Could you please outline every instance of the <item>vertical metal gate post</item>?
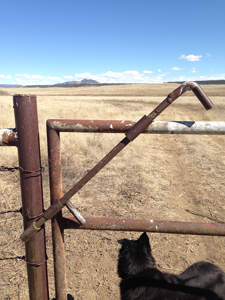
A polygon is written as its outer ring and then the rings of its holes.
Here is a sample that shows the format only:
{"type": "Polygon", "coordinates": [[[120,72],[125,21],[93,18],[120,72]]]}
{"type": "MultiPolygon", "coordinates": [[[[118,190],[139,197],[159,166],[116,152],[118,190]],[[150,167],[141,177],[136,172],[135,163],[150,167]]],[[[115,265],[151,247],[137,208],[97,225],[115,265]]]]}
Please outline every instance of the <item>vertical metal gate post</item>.
{"type": "MultiPolygon", "coordinates": [[[[39,136],[37,110],[36,96],[20,95],[14,95],[13,98],[16,128],[18,135],[18,152],[21,184],[22,204],[24,226],[24,230],[43,214],[43,202],[42,185],[41,164],[40,159],[39,136]]],[[[48,300],[49,298],[46,257],[45,236],[44,225],[43,228],[25,244],[28,280],[30,300],[48,300]]]]}
{"type": "MultiPolygon", "coordinates": [[[[54,262],[55,284],[55,291],[57,300],[67,300],[66,274],[66,266],[64,244],[64,232],[62,218],[62,210],[52,219],[52,236],[53,250],[54,262]]],[[[54,130],[47,125],[48,148],[49,170],[50,191],[51,197],[51,204],[57,202],[62,196],[62,184],[61,163],[60,144],[60,140],[59,133],[54,130]]]]}

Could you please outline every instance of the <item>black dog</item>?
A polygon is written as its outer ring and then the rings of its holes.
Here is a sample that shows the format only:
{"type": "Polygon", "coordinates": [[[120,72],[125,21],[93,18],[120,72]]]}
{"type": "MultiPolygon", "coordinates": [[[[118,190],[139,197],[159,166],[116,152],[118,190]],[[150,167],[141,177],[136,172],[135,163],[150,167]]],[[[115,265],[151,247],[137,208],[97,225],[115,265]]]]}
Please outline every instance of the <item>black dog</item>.
{"type": "Polygon", "coordinates": [[[174,275],[166,273],[163,273],[155,267],[155,261],[152,255],[148,237],[146,233],[143,233],[138,240],[129,240],[125,239],[118,241],[122,246],[119,253],[118,268],[118,273],[122,280],[120,284],[121,299],[124,300],[225,300],[225,273],[218,267],[210,263],[204,262],[199,262],[192,265],[179,275],[174,275]]]}

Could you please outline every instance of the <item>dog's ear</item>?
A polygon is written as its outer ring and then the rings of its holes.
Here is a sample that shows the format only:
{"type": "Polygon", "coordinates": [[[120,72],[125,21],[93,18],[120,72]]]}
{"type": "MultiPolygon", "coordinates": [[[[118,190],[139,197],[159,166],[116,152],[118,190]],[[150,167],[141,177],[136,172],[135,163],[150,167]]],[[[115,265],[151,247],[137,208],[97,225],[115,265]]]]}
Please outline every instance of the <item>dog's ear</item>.
{"type": "Polygon", "coordinates": [[[147,235],[145,231],[139,238],[138,241],[137,239],[138,244],[145,246],[146,246],[146,247],[150,252],[151,250],[151,249],[148,236],[147,235]]]}
{"type": "Polygon", "coordinates": [[[149,245],[149,239],[145,231],[139,238],[138,241],[139,243],[147,245],[148,243],[149,245]]]}

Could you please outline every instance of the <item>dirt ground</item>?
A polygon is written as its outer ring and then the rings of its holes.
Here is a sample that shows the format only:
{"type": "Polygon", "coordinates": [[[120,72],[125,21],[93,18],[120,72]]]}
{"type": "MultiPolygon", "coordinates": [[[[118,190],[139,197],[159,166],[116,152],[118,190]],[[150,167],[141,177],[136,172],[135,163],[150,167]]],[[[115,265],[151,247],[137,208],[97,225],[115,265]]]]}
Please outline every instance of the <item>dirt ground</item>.
{"type": "MultiPolygon", "coordinates": [[[[151,135],[143,134],[130,144],[78,193],[71,200],[84,216],[146,219],[212,223],[224,223],[225,203],[224,179],[225,175],[225,137],[221,135],[151,135]]],[[[117,273],[117,261],[119,246],[117,240],[121,238],[136,238],[141,234],[137,232],[125,232],[76,230],[65,230],[65,247],[67,266],[68,299],[87,299],[114,300],[119,299],[119,279],[117,273]]],[[[12,172],[0,172],[1,217],[0,222],[0,282],[1,290],[0,299],[29,299],[27,283],[26,264],[22,258],[25,254],[23,242],[19,238],[23,230],[22,217],[17,211],[21,206],[21,200],[18,171],[12,172]]],[[[158,267],[165,272],[179,273],[196,261],[203,260],[216,264],[225,271],[225,237],[148,233],[153,253],[158,267]]],[[[75,141],[68,150],[62,149],[63,194],[123,138],[124,134],[82,134],[74,134],[75,141]],[[91,149],[85,152],[79,143],[80,136],[91,149]]],[[[225,86],[218,94],[215,87],[210,97],[216,106],[207,112],[195,97],[191,95],[173,103],[157,120],[178,121],[225,121],[225,86]]],[[[136,120],[149,113],[165,98],[151,96],[143,98],[129,96],[124,100],[117,97],[104,96],[104,100],[93,100],[90,104],[95,101],[104,102],[114,111],[123,110],[127,120],[136,116],[136,120]]],[[[50,222],[46,222],[46,230],[50,299],[55,299],[50,222]]],[[[43,180],[45,208],[49,207],[48,167],[47,158],[41,160],[45,170],[43,180]]],[[[65,207],[64,214],[69,217],[65,207]]],[[[106,113],[105,119],[109,119],[106,113]]]]}

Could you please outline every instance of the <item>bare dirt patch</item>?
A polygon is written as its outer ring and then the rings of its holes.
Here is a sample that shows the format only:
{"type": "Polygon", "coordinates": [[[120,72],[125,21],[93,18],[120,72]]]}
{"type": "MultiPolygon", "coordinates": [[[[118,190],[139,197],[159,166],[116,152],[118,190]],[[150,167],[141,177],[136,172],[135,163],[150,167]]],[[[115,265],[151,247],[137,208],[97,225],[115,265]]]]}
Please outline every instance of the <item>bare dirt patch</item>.
{"type": "MultiPolygon", "coordinates": [[[[84,216],[147,219],[183,221],[213,222],[217,223],[224,222],[225,206],[224,202],[225,148],[225,136],[155,135],[144,134],[131,143],[77,194],[71,200],[84,216]]],[[[137,120],[154,109],[176,86],[167,84],[158,86],[163,96],[146,91],[143,86],[142,95],[139,89],[132,86],[125,96],[114,87],[115,92],[104,89],[105,96],[97,97],[94,90],[92,97],[74,95],[69,91],[53,95],[52,91],[39,92],[38,101],[41,140],[42,164],[45,168],[43,179],[45,209],[49,206],[48,170],[46,144],[45,121],[50,118],[102,119],[137,120]]],[[[75,299],[119,299],[119,279],[117,273],[117,259],[119,246],[117,239],[128,237],[136,238],[141,233],[129,232],[66,230],[65,235],[65,248],[66,252],[68,293],[75,299]]],[[[19,237],[23,230],[22,218],[19,212],[12,212],[21,208],[21,199],[19,185],[19,173],[15,172],[0,172],[1,199],[0,204],[1,217],[0,222],[0,262],[1,272],[0,276],[1,292],[0,299],[28,299],[28,292],[25,262],[21,259],[24,254],[24,245],[19,237]]],[[[160,269],[167,272],[178,273],[191,264],[200,260],[205,260],[216,264],[225,270],[225,237],[216,237],[162,234],[149,234],[153,254],[160,269]]],[[[113,134],[62,133],[61,138],[62,167],[63,175],[63,194],[120,141],[125,136],[121,134],[113,134]]],[[[190,94],[177,100],[156,120],[179,121],[224,121],[225,103],[224,93],[225,87],[204,88],[210,94],[215,106],[212,110],[206,112],[197,99],[190,94]]],[[[46,225],[50,299],[54,298],[53,260],[52,255],[50,221],[46,225]]],[[[0,148],[1,165],[13,166],[18,165],[15,148],[0,148]]],[[[8,113],[5,117],[5,128],[14,126],[13,114],[11,97],[1,96],[0,101],[1,107],[7,107],[8,113]]],[[[65,208],[64,214],[70,216],[65,208]]]]}

